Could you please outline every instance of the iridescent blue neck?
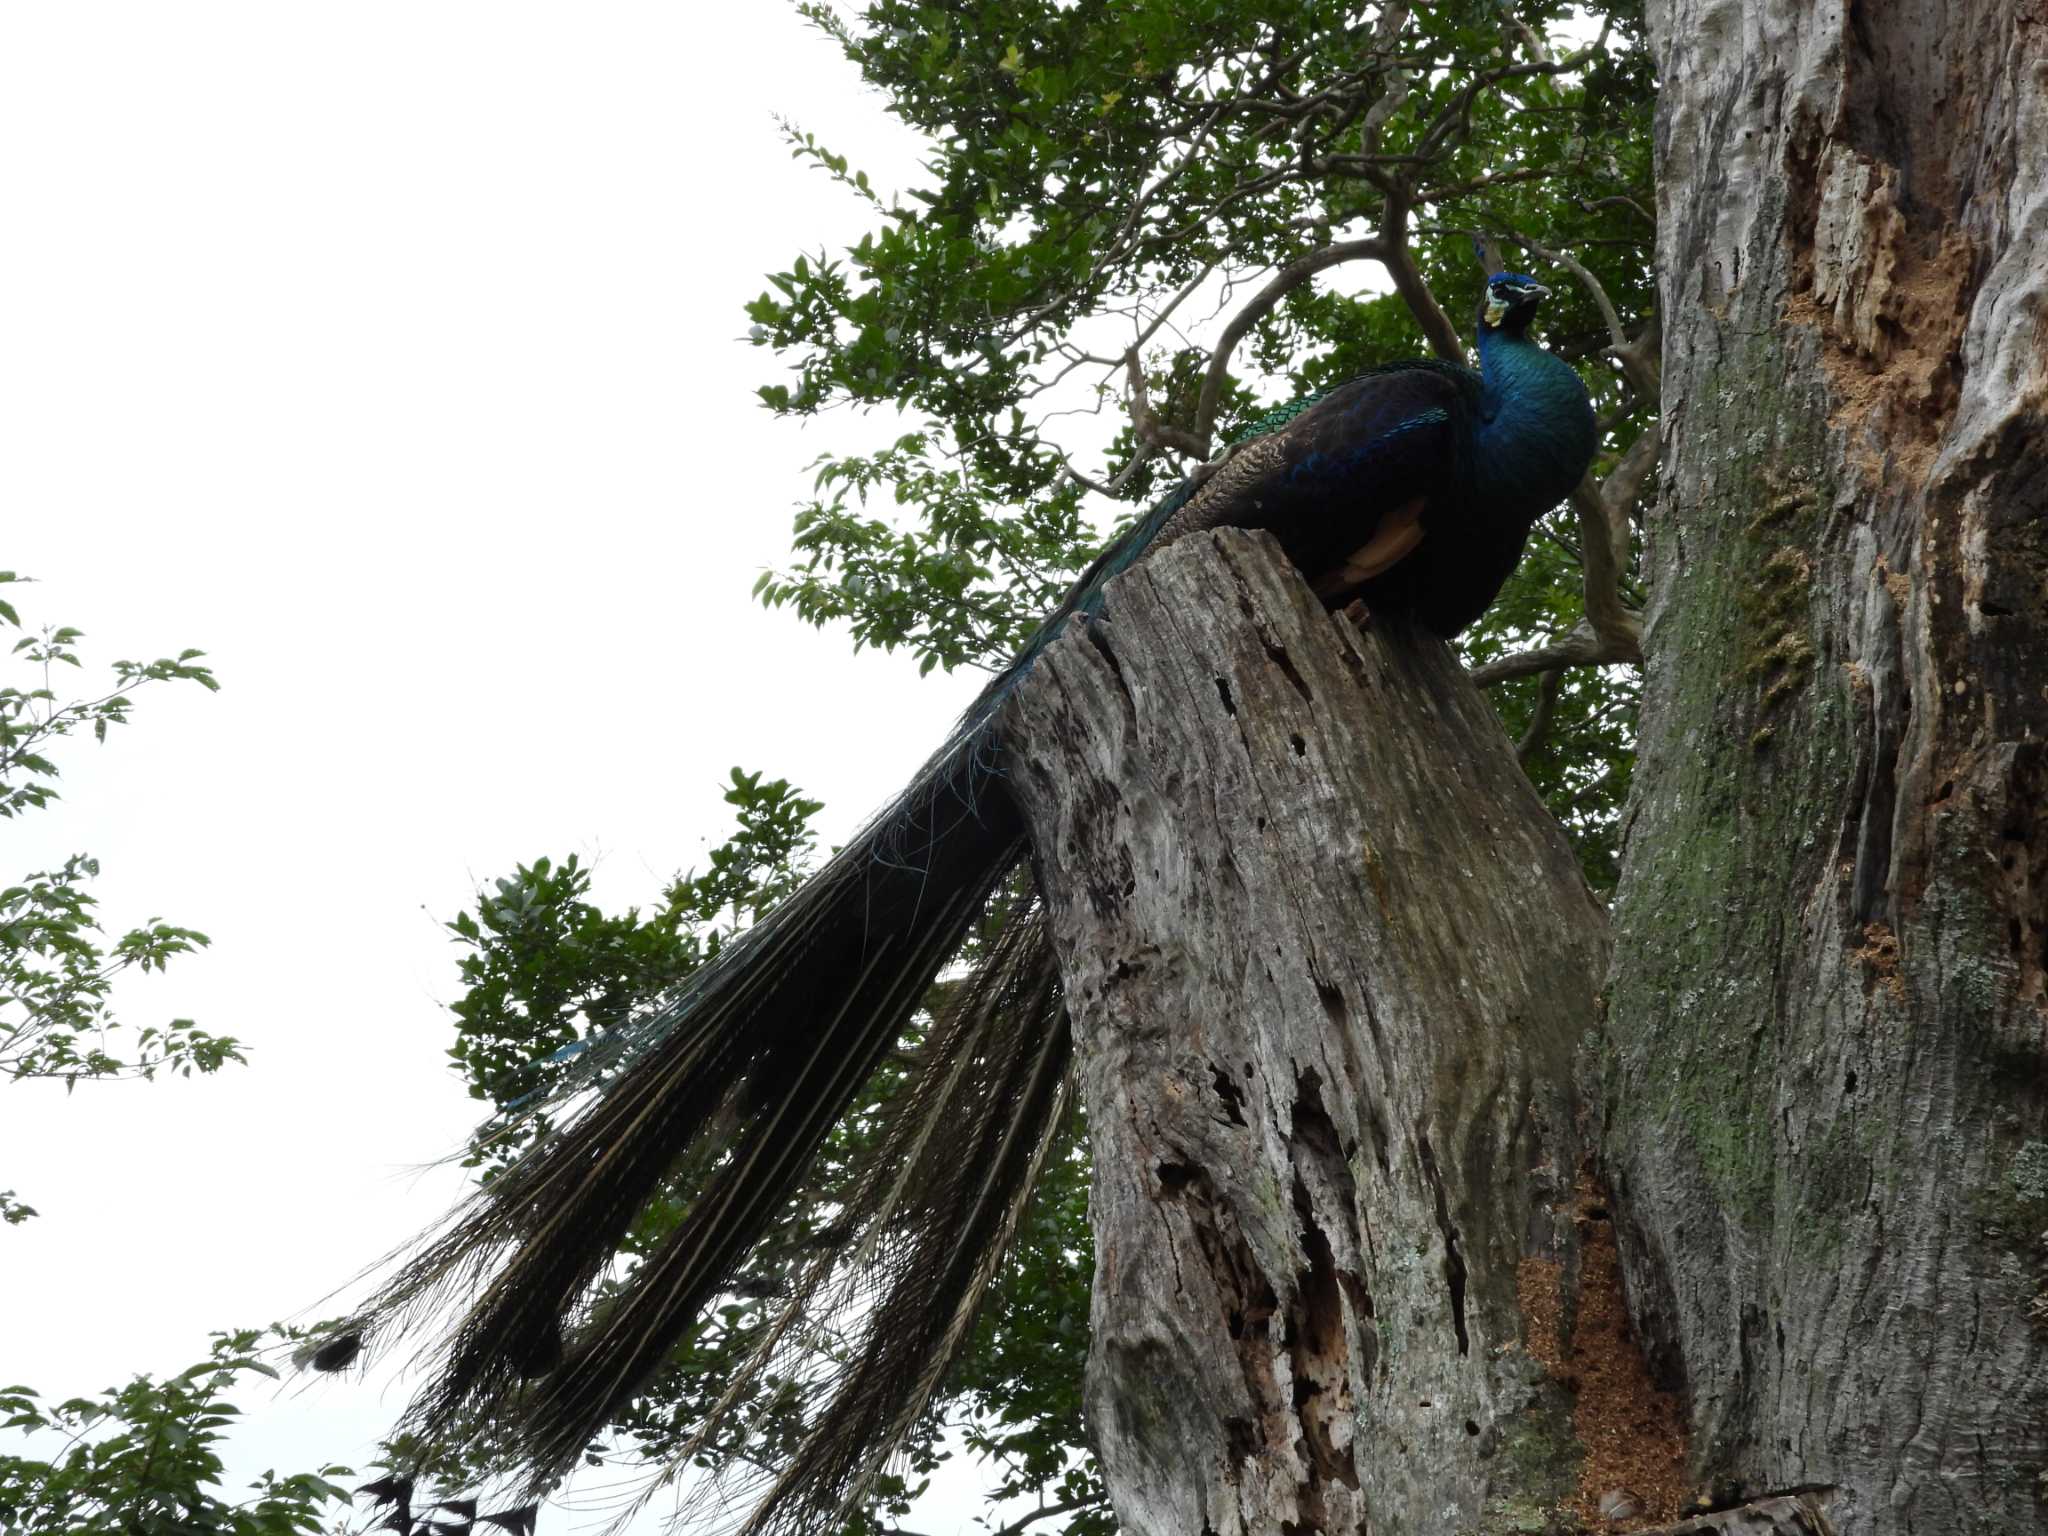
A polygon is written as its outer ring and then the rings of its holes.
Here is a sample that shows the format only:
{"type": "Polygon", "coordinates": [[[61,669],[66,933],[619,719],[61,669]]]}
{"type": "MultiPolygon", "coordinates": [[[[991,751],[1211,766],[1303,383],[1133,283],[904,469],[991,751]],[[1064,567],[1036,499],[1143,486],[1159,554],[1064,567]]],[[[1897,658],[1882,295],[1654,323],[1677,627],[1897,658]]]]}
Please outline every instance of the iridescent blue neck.
{"type": "Polygon", "coordinates": [[[1517,503],[1543,503],[1531,516],[1537,516],[1568,494],[1595,448],[1597,429],[1590,402],[1575,369],[1525,336],[1481,326],[1478,343],[1483,383],[1475,457],[1481,475],[1497,492],[1517,503]]]}

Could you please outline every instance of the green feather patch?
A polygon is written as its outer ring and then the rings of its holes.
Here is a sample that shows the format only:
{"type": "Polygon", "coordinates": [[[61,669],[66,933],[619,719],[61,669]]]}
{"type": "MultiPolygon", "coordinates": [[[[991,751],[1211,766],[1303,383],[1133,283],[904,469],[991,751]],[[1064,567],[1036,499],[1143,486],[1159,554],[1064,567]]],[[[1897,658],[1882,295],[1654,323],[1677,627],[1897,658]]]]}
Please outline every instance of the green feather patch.
{"type": "Polygon", "coordinates": [[[1274,410],[1259,418],[1230,440],[1229,445],[1233,447],[1276,431],[1322,400],[1327,392],[1318,392],[1298,399],[1274,410]]]}

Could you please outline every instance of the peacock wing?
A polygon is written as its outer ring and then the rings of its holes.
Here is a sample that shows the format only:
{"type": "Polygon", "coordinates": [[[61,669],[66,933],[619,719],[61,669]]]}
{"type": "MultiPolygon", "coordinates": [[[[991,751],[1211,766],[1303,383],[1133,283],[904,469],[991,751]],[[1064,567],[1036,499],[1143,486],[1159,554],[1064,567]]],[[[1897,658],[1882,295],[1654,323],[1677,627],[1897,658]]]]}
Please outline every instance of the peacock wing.
{"type": "Polygon", "coordinates": [[[1343,384],[1262,434],[1241,441],[1160,532],[1161,543],[1200,529],[1229,526],[1270,530],[1327,601],[1337,601],[1420,546],[1427,535],[1431,499],[1446,496],[1454,484],[1458,450],[1469,431],[1479,389],[1479,375],[1450,365],[1416,362],[1379,369],[1343,384]]]}

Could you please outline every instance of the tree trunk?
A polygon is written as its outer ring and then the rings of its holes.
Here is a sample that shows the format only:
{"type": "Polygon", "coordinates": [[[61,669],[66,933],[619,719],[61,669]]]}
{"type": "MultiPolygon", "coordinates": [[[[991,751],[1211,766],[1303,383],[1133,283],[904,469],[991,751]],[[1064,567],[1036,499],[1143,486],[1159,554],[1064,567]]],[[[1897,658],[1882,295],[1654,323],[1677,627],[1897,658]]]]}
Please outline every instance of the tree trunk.
{"type": "Polygon", "coordinates": [[[1810,1487],[1842,1532],[2012,1532],[2048,1529],[2048,746],[2048,12],[2039,0],[1792,4],[1775,0],[1652,0],[1649,17],[1663,85],[1658,119],[1665,429],[1637,787],[1617,915],[1603,1142],[1637,1319],[1689,1404],[1695,1477],[1731,1495],[1810,1487]]]}
{"type": "Polygon", "coordinates": [[[1396,1533],[1524,1525],[1573,1488],[1566,1395],[1533,1353],[1555,1362],[1557,1313],[1579,1250],[1573,1216],[1582,1135],[1572,1089],[1574,1056],[1591,1027],[1607,927],[1561,833],[1527,786],[1497,720],[1440,641],[1354,627],[1324,613],[1267,538],[1223,531],[1187,538],[1112,584],[1103,618],[1056,643],[1019,688],[1006,724],[1011,782],[1028,815],[1066,986],[1093,1143],[1096,1266],[1087,1390],[1090,1424],[1119,1519],[1130,1536],[1365,1531],[1396,1533]]]}

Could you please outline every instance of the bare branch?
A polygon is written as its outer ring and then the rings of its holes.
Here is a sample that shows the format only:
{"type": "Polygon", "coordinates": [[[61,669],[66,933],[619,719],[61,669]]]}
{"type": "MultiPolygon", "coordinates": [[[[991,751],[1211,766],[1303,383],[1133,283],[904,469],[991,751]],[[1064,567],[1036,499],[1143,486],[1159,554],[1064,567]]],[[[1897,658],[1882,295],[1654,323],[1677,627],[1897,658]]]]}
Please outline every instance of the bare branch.
{"type": "Polygon", "coordinates": [[[1631,530],[1631,514],[1657,464],[1660,448],[1660,434],[1654,423],[1633,442],[1600,485],[1600,497],[1617,565],[1626,562],[1631,530]]]}
{"type": "Polygon", "coordinates": [[[1641,617],[1625,607],[1619,597],[1619,560],[1605,505],[1592,477],[1587,475],[1571,495],[1578,516],[1583,563],[1585,620],[1600,642],[1603,660],[1641,662],[1641,617]]]}
{"type": "Polygon", "coordinates": [[[1559,668],[1544,672],[1536,705],[1526,731],[1515,747],[1517,758],[1526,767],[1529,758],[1547,733],[1562,684],[1563,669],[1559,668]]]}
{"type": "Polygon", "coordinates": [[[1557,641],[1531,650],[1500,658],[1472,669],[1470,675],[1475,683],[1483,687],[1512,679],[1572,666],[1640,662],[1639,645],[1631,653],[1615,654],[1588,623],[1582,620],[1557,641]]]}
{"type": "Polygon", "coordinates": [[[1055,494],[1064,480],[1080,485],[1083,489],[1112,499],[1120,495],[1122,490],[1142,467],[1154,456],[1155,449],[1150,443],[1141,443],[1128,462],[1107,481],[1099,481],[1076,468],[1064,453],[1060,454],[1062,467],[1051,488],[1055,494]]]}
{"type": "MultiPolygon", "coordinates": [[[[1360,141],[1367,153],[1376,153],[1380,142],[1380,131],[1392,116],[1406,101],[1410,93],[1409,78],[1397,70],[1391,73],[1392,83],[1369,108],[1362,123],[1360,141]]],[[[1383,51],[1390,49],[1409,21],[1409,9],[1404,0],[1391,0],[1382,7],[1378,40],[1383,51]]]]}
{"type": "Polygon", "coordinates": [[[1563,167],[1554,165],[1520,167],[1482,175],[1446,185],[1434,184],[1427,189],[1430,201],[1439,204],[1498,186],[1550,179],[1562,174],[1563,167]]]}
{"type": "Polygon", "coordinates": [[[1624,195],[1617,194],[1591,200],[1581,201],[1579,205],[1583,210],[1589,212],[1610,206],[1619,206],[1626,207],[1652,226],[1656,223],[1653,216],[1633,199],[1624,195]]]}
{"type": "Polygon", "coordinates": [[[1149,343],[1152,338],[1186,299],[1199,289],[1222,265],[1239,251],[1239,245],[1233,244],[1206,263],[1199,272],[1189,279],[1139,332],[1131,344],[1130,353],[1134,353],[1149,343]]]}
{"type": "MultiPolygon", "coordinates": [[[[1503,9],[1504,25],[1517,39],[1534,62],[1541,64],[1550,64],[1552,56],[1541,38],[1528,24],[1503,9]]],[[[1592,46],[1593,49],[1603,49],[1611,31],[1612,18],[1608,17],[1604,22],[1600,33],[1592,46]]]]}
{"type": "Polygon", "coordinates": [[[994,1532],[991,1536],[1017,1536],[1035,1522],[1082,1508],[1090,1501],[1084,1497],[1071,1497],[1036,1509],[994,1532]]]}
{"type": "Polygon", "coordinates": [[[1406,185],[1389,180],[1383,183],[1384,200],[1379,236],[1385,248],[1381,258],[1396,289],[1406,303],[1433,350],[1443,359],[1461,364],[1466,362],[1465,348],[1459,334],[1430,291],[1406,244],[1411,194],[1406,185]]]}
{"type": "Polygon", "coordinates": [[[1657,461],[1658,434],[1654,427],[1637,437],[1603,483],[1596,483],[1589,473],[1571,495],[1579,526],[1585,617],[1581,626],[1592,634],[1599,654],[1581,660],[1641,663],[1642,617],[1621,602],[1619,574],[1628,557],[1631,530],[1630,513],[1657,461]]]}
{"type": "Polygon", "coordinates": [[[1205,444],[1209,440],[1231,356],[1243,337],[1293,290],[1323,270],[1346,262],[1369,259],[1385,261],[1386,243],[1376,236],[1326,246],[1299,258],[1280,269],[1228,324],[1213,350],[1200,393],[1193,428],[1193,436],[1205,444]]]}
{"type": "Polygon", "coordinates": [[[1553,250],[1512,229],[1503,231],[1503,237],[1519,245],[1539,258],[1564,267],[1588,290],[1601,314],[1608,331],[1612,347],[1617,350],[1626,345],[1627,337],[1616,308],[1600,282],[1586,267],[1570,254],[1553,250]]]}
{"type": "Polygon", "coordinates": [[[1503,10],[1504,25],[1521,43],[1523,47],[1533,61],[1546,64],[1551,61],[1549,51],[1533,29],[1524,21],[1503,10]]]}
{"type": "Polygon", "coordinates": [[[1647,380],[1654,392],[1646,398],[1658,400],[1661,388],[1661,322],[1653,310],[1638,335],[1616,352],[1624,377],[1632,381],[1639,377],[1647,380]]]}

